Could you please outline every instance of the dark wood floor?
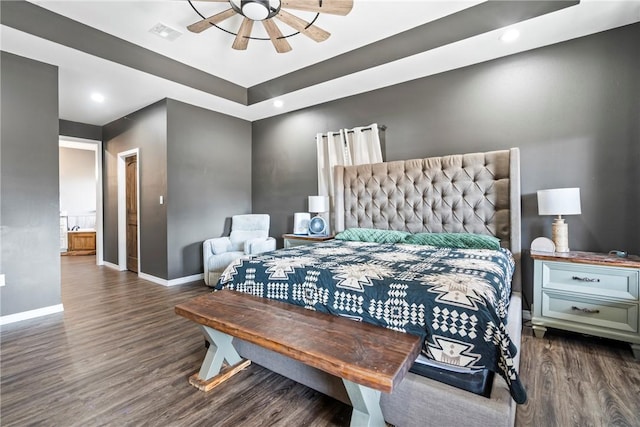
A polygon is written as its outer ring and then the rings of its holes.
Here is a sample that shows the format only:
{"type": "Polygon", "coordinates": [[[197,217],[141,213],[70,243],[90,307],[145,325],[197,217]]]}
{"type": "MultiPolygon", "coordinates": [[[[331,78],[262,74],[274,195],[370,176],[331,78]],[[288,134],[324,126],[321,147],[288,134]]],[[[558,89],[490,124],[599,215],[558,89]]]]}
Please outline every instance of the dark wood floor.
{"type": "MultiPolygon", "coordinates": [[[[350,419],[350,407],[254,365],[210,393],[199,392],[188,384],[187,377],[198,369],[204,355],[203,340],[196,325],[174,314],[173,308],[177,303],[208,291],[202,282],[167,288],[138,279],[135,274],[94,266],[94,257],[62,257],[62,272],[64,313],[3,326],[1,334],[0,424],[4,426],[42,425],[53,426],[127,425],[176,426],[347,426],[350,419]]],[[[533,338],[530,330],[525,329],[521,367],[522,377],[529,394],[529,402],[518,407],[517,426],[640,426],[640,363],[633,360],[628,347],[614,342],[575,335],[552,333],[541,340],[533,338]]]]}
{"type": "Polygon", "coordinates": [[[640,427],[640,361],[634,360],[628,344],[620,342],[556,330],[548,331],[543,339],[534,338],[531,327],[524,327],[520,368],[521,376],[528,393],[528,402],[518,407],[515,426],[623,426],[640,427]]]}

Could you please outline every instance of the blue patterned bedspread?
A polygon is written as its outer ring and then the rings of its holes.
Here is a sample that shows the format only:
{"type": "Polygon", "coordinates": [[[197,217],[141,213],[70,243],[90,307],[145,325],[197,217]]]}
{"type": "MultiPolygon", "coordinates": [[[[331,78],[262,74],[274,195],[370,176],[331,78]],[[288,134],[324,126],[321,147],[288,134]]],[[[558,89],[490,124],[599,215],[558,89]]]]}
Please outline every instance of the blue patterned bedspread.
{"type": "Polygon", "coordinates": [[[455,249],[405,244],[385,244],[335,240],[280,250],[237,260],[223,272],[216,289],[228,288],[301,306],[309,309],[347,317],[424,337],[422,353],[429,358],[445,363],[472,368],[485,368],[498,373],[505,379],[516,403],[526,402],[526,392],[514,367],[516,348],[507,333],[506,322],[514,264],[511,254],[506,250],[455,249]]]}

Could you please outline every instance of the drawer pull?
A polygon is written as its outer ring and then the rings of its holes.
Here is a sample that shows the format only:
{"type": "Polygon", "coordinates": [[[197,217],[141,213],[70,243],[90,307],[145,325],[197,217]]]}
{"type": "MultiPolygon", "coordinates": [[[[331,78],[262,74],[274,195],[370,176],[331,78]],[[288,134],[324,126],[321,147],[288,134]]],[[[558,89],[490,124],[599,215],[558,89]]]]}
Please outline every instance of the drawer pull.
{"type": "Polygon", "coordinates": [[[575,311],[580,311],[584,313],[591,314],[596,314],[600,312],[600,310],[596,309],[581,308],[574,306],[572,306],[571,309],[575,311]]]}
{"type": "Polygon", "coordinates": [[[582,277],[577,276],[573,276],[572,279],[575,280],[585,282],[600,282],[600,279],[596,278],[582,277]]]}

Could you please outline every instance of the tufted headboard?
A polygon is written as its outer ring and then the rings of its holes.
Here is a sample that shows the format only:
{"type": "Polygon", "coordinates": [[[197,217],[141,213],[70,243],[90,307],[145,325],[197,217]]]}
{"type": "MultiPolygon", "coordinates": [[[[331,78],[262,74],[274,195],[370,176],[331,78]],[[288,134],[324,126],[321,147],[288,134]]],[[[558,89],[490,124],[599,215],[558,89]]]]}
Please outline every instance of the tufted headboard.
{"type": "Polygon", "coordinates": [[[512,285],[514,291],[520,291],[521,220],[520,213],[520,168],[518,147],[507,150],[351,166],[335,166],[334,171],[334,207],[335,213],[334,226],[335,232],[354,227],[399,230],[414,232],[463,232],[492,235],[501,239],[501,244],[513,253],[517,266],[512,285]]]}

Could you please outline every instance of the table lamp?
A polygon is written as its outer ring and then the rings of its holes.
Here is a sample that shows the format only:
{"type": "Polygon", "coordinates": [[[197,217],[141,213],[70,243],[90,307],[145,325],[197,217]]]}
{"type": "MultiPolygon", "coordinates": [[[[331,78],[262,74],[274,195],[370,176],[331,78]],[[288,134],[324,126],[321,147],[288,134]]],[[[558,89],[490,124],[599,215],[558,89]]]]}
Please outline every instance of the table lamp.
{"type": "Polygon", "coordinates": [[[568,227],[561,215],[574,215],[581,214],[580,193],[580,188],[559,188],[557,189],[537,190],[538,210],[539,215],[557,215],[552,226],[552,239],[555,245],[555,252],[569,252],[568,241],[568,227]]]}
{"type": "Polygon", "coordinates": [[[327,196],[309,196],[308,198],[309,212],[318,214],[309,221],[309,235],[327,235],[327,226],[326,221],[320,214],[329,211],[329,200],[327,196]]]}

